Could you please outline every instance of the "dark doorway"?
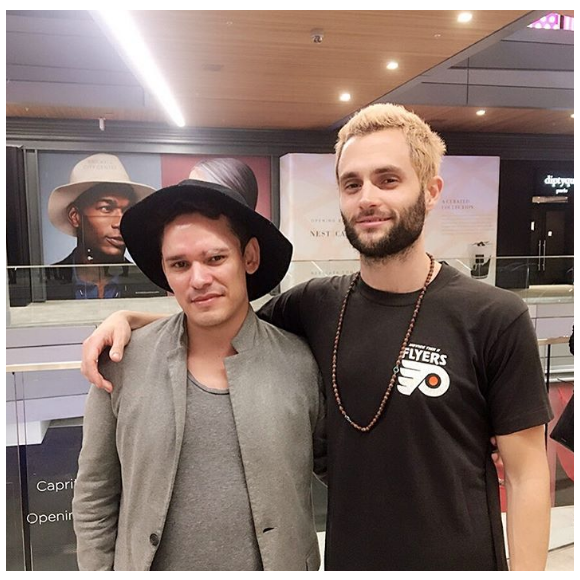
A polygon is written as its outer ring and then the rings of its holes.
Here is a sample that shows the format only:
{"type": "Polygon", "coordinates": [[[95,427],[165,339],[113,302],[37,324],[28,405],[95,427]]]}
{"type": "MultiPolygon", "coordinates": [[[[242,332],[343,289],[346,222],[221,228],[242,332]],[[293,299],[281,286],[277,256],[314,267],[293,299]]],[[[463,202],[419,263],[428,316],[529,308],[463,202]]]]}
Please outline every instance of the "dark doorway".
{"type": "Polygon", "coordinates": [[[534,203],[532,209],[530,247],[530,253],[534,258],[533,266],[530,270],[530,283],[534,285],[545,284],[567,284],[572,283],[572,275],[573,259],[560,257],[567,255],[567,226],[569,221],[567,217],[569,209],[567,203],[534,203]]]}

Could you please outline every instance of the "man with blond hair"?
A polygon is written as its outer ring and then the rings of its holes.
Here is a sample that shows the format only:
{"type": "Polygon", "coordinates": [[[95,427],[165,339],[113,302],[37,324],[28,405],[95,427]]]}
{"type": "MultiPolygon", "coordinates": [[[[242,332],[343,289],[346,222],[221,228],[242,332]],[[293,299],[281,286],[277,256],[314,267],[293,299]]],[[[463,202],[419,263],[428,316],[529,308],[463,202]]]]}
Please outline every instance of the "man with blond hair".
{"type": "MultiPolygon", "coordinates": [[[[549,474],[544,442],[545,425],[551,416],[532,323],[526,305],[516,295],[472,280],[447,265],[438,263],[425,251],[424,218],[436,205],[444,184],[438,172],[446,146],[424,121],[399,105],[379,104],[362,109],[340,131],[336,148],[336,169],[341,213],[349,243],[360,252],[360,272],[353,275],[310,280],[269,301],[258,314],[269,321],[306,338],[323,374],[327,398],[328,465],[329,490],[325,562],[326,570],[507,570],[496,470],[491,459],[490,437],[495,436],[505,467],[508,508],[507,533],[511,570],[544,570],[547,555],[550,511],[549,474]]],[[[148,320],[134,314],[113,318],[88,341],[85,350],[85,373],[97,384],[111,388],[89,365],[106,343],[119,358],[130,334],[128,322],[136,327],[148,320]]]]}

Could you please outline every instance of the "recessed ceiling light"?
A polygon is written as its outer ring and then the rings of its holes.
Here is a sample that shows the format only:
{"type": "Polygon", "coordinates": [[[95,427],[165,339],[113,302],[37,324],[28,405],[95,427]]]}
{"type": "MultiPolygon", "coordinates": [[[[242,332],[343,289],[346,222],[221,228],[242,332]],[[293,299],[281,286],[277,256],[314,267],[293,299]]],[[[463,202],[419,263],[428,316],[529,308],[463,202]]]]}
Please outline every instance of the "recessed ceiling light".
{"type": "Polygon", "coordinates": [[[476,115],[481,116],[485,115],[486,114],[486,110],[482,109],[476,112],[476,115]]]}
{"type": "Polygon", "coordinates": [[[457,20],[460,23],[466,23],[471,21],[473,16],[470,12],[463,12],[458,15],[457,20]]]}
{"type": "Polygon", "coordinates": [[[398,69],[399,65],[398,62],[394,61],[390,61],[386,66],[387,69],[390,70],[394,70],[398,69]]]}
{"type": "Polygon", "coordinates": [[[339,98],[341,102],[347,102],[351,100],[351,96],[350,93],[348,93],[344,92],[346,93],[342,93],[339,98]]]}

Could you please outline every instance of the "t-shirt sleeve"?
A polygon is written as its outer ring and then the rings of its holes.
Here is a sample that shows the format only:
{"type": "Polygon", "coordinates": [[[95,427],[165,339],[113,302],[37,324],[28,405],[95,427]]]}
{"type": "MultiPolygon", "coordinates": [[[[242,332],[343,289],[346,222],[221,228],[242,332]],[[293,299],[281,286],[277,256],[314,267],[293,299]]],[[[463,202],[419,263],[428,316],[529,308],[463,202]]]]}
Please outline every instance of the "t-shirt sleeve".
{"type": "Polygon", "coordinates": [[[294,287],[287,291],[269,300],[265,305],[261,307],[257,314],[261,319],[282,329],[304,337],[306,333],[302,319],[301,312],[301,302],[306,286],[306,282],[294,287]]]}
{"type": "Polygon", "coordinates": [[[544,375],[539,356],[536,334],[527,310],[514,320],[498,337],[490,349],[487,367],[488,383],[487,397],[492,428],[495,435],[505,435],[546,423],[553,417],[549,403],[544,375]]]}

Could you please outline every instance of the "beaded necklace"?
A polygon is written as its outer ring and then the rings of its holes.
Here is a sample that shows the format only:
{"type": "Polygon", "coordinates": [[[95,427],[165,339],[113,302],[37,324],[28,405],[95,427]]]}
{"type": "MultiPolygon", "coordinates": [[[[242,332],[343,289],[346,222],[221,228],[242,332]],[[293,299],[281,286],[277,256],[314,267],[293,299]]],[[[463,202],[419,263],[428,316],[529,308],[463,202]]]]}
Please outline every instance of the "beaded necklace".
{"type": "Polygon", "coordinates": [[[362,432],[369,432],[374,426],[382,415],[394,385],[400,369],[400,365],[411,336],[424,296],[433,274],[435,263],[433,256],[427,253],[430,260],[430,266],[428,274],[422,289],[417,299],[412,317],[397,358],[390,381],[377,411],[372,419],[366,426],[362,426],[352,420],[346,412],[341,399],[337,382],[338,350],[339,342],[345,313],[348,300],[353,289],[360,278],[360,272],[357,273],[349,287],[344,298],[339,316],[337,330],[334,343],[332,361],[332,385],[336,402],[337,402],[339,410],[343,416],[352,427],[362,432]]]}

